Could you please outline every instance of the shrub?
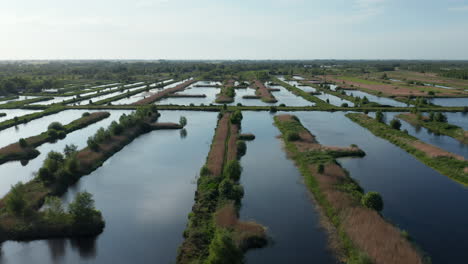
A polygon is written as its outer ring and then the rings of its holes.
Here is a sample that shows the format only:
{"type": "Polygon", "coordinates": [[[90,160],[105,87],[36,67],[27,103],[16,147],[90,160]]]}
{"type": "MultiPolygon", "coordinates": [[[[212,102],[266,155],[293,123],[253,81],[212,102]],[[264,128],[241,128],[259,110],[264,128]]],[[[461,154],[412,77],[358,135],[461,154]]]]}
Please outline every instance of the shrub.
{"type": "Polygon", "coordinates": [[[200,176],[204,176],[212,174],[211,173],[207,166],[205,165],[201,168],[200,172],[200,176]]]}
{"type": "Polygon", "coordinates": [[[42,181],[46,183],[48,183],[54,179],[53,174],[47,168],[43,167],[41,168],[40,168],[37,174],[37,177],[42,181]]]}
{"type": "Polygon", "coordinates": [[[210,244],[209,249],[209,253],[208,257],[206,261],[207,264],[212,264],[227,263],[225,264],[234,263],[241,263],[243,256],[240,250],[235,244],[228,230],[221,229],[217,229],[214,235],[214,237],[210,244]]]}
{"type": "Polygon", "coordinates": [[[277,108],[274,106],[270,106],[270,110],[268,110],[272,113],[273,113],[277,112],[277,108]]]}
{"type": "Polygon", "coordinates": [[[53,129],[51,129],[47,131],[47,136],[52,140],[54,140],[58,138],[58,134],[57,130],[53,129]]]}
{"type": "Polygon", "coordinates": [[[59,122],[53,122],[48,126],[48,130],[52,130],[50,129],[56,130],[58,131],[63,130],[65,129],[63,125],[59,122]]]}
{"type": "Polygon", "coordinates": [[[74,200],[69,206],[69,211],[71,214],[75,223],[79,223],[77,224],[91,222],[95,213],[94,201],[91,194],[87,192],[78,192],[74,200]]]}
{"type": "Polygon", "coordinates": [[[362,205],[368,208],[375,210],[379,212],[382,211],[383,207],[383,200],[380,194],[376,192],[368,192],[362,197],[361,201],[362,205]]]}
{"type": "Polygon", "coordinates": [[[391,119],[390,125],[393,129],[400,130],[402,124],[401,123],[398,119],[393,119],[392,121],[391,119]]]}
{"type": "Polygon", "coordinates": [[[286,136],[287,141],[296,141],[300,139],[299,134],[296,132],[288,132],[287,131],[286,136]]]}
{"type": "Polygon", "coordinates": [[[19,144],[21,148],[25,148],[28,147],[28,143],[27,142],[24,138],[20,138],[19,140],[19,144]]]}
{"type": "Polygon", "coordinates": [[[348,107],[348,104],[347,103],[343,103],[342,102],[341,107],[348,107]]]}
{"type": "Polygon", "coordinates": [[[230,120],[232,124],[240,124],[243,117],[241,111],[237,110],[232,114],[231,115],[230,120]]]}
{"type": "Polygon", "coordinates": [[[49,196],[45,198],[45,202],[44,204],[46,209],[44,211],[44,219],[48,222],[52,224],[61,224],[65,221],[66,215],[66,214],[61,201],[58,197],[54,196],[49,196]]]}
{"type": "Polygon", "coordinates": [[[26,206],[26,201],[24,195],[24,183],[20,182],[13,186],[12,186],[11,190],[7,197],[6,196],[5,205],[7,210],[11,215],[20,216],[24,215],[24,213],[26,206]]]}
{"type": "Polygon", "coordinates": [[[382,112],[381,111],[377,111],[376,113],[376,117],[375,118],[378,122],[383,123],[384,123],[384,116],[382,112]]]}
{"type": "Polygon", "coordinates": [[[115,121],[114,121],[110,124],[109,129],[111,134],[115,136],[120,135],[123,131],[123,126],[118,123],[115,121]]]}
{"type": "Polygon", "coordinates": [[[237,142],[237,147],[238,157],[241,157],[245,155],[246,153],[246,145],[245,141],[240,140],[238,141],[237,142]]]}
{"type": "Polygon", "coordinates": [[[88,112],[84,112],[82,115],[82,117],[86,117],[90,116],[90,113],[88,112]]]}
{"type": "Polygon", "coordinates": [[[283,103],[278,106],[282,107],[286,107],[287,106],[283,103]]]}
{"type": "Polygon", "coordinates": [[[89,137],[87,141],[87,144],[90,149],[96,152],[98,152],[100,148],[99,149],[99,144],[97,143],[93,137],[89,137]]]}
{"type": "Polygon", "coordinates": [[[242,170],[242,168],[238,160],[232,160],[228,162],[225,168],[224,173],[226,177],[235,181],[239,180],[242,170]]]}
{"type": "Polygon", "coordinates": [[[445,123],[447,122],[447,118],[443,113],[439,112],[437,113],[436,113],[434,117],[434,121],[439,122],[445,123]]]}
{"type": "Polygon", "coordinates": [[[185,127],[187,124],[187,120],[185,116],[181,116],[179,122],[179,124],[183,127],[185,127]]]}

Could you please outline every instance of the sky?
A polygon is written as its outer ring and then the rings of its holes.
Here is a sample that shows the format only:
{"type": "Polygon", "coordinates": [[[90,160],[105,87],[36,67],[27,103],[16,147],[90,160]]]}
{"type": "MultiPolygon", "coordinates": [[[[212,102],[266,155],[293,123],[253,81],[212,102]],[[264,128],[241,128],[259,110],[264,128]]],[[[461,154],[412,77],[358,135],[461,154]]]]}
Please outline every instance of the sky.
{"type": "Polygon", "coordinates": [[[7,0],[0,0],[0,60],[71,59],[244,59],[449,59],[468,60],[468,0],[222,0],[7,0]]]}

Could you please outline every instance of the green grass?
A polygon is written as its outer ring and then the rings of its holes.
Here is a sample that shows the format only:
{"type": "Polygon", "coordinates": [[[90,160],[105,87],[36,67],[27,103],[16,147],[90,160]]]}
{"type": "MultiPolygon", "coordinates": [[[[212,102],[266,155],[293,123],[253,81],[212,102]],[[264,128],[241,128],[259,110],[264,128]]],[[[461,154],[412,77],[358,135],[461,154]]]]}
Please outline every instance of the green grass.
{"type": "Polygon", "coordinates": [[[288,84],[289,83],[284,82],[279,79],[275,77],[272,78],[275,83],[278,83],[285,88],[294,94],[303,98],[308,101],[315,103],[315,108],[325,109],[329,108],[333,106],[318,98],[298,88],[288,84]]]}
{"type": "MultiPolygon", "coordinates": [[[[341,226],[342,220],[338,212],[327,199],[325,195],[320,188],[315,176],[313,174],[310,169],[311,165],[325,164],[333,162],[336,162],[335,157],[330,153],[319,151],[314,151],[300,152],[297,148],[294,142],[288,140],[286,135],[289,133],[299,133],[307,130],[302,125],[299,121],[280,121],[278,117],[274,117],[275,124],[279,129],[282,135],[282,139],[285,144],[286,149],[291,155],[290,157],[294,160],[296,165],[303,176],[304,176],[306,185],[313,194],[315,199],[322,209],[325,215],[330,222],[337,230],[339,240],[344,253],[345,257],[349,262],[363,254],[363,252],[357,248],[345,232],[341,226]]],[[[362,193],[362,188],[357,185],[350,177],[346,182],[343,182],[341,187],[337,187],[346,190],[358,190],[357,195],[359,198],[362,193]],[[352,188],[348,187],[352,185],[352,188]]],[[[354,191],[350,191],[351,197],[356,197],[356,193],[354,191]]]]}
{"type": "Polygon", "coordinates": [[[66,108],[59,106],[53,106],[55,107],[50,107],[45,110],[41,112],[32,113],[30,114],[7,120],[0,122],[0,131],[7,128],[15,126],[21,124],[27,123],[32,120],[41,118],[41,117],[57,113],[66,109],[66,108]]]}
{"type": "Polygon", "coordinates": [[[410,145],[408,142],[418,141],[418,139],[402,131],[393,129],[387,125],[379,122],[374,119],[367,116],[368,115],[354,113],[350,113],[345,115],[356,123],[367,129],[372,133],[377,136],[387,140],[403,149],[418,159],[418,160],[442,174],[464,185],[468,185],[468,175],[464,172],[464,168],[468,166],[468,162],[455,159],[456,158],[442,157],[432,157],[410,145]]]}
{"type": "Polygon", "coordinates": [[[3,104],[0,104],[0,109],[7,109],[20,108],[26,105],[34,103],[43,101],[47,101],[53,99],[53,97],[49,97],[51,96],[47,97],[41,97],[29,99],[18,101],[11,102],[3,104]]]}

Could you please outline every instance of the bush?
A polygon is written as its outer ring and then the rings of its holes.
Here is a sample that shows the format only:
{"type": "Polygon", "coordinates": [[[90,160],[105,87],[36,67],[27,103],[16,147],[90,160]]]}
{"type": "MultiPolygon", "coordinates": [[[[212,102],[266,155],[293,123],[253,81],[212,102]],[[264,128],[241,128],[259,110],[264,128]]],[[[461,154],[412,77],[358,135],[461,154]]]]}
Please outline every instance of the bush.
{"type": "Polygon", "coordinates": [[[92,150],[96,152],[98,152],[100,148],[98,143],[95,141],[94,137],[89,137],[87,141],[87,146],[92,150]]]}
{"type": "Polygon", "coordinates": [[[78,192],[73,202],[69,206],[69,211],[71,214],[75,223],[79,224],[92,222],[95,212],[94,201],[91,194],[87,192],[78,192]]]}
{"type": "Polygon", "coordinates": [[[6,196],[5,205],[8,213],[12,215],[19,216],[23,216],[26,206],[26,201],[24,195],[24,183],[20,182],[13,186],[12,186],[11,190],[7,197],[6,196]]]}
{"type": "Polygon", "coordinates": [[[44,205],[46,209],[44,211],[44,218],[48,223],[55,224],[63,224],[67,215],[66,214],[61,201],[58,197],[54,196],[49,196],[45,198],[45,201],[44,205]]]}
{"type": "Polygon", "coordinates": [[[437,113],[436,113],[434,117],[434,121],[439,122],[445,123],[447,122],[447,118],[443,113],[439,112],[437,113]]]}
{"type": "Polygon", "coordinates": [[[240,124],[243,117],[241,111],[237,110],[235,112],[231,114],[230,120],[232,124],[240,124]]]}
{"type": "Polygon", "coordinates": [[[225,177],[226,177],[235,181],[239,180],[242,170],[242,168],[238,160],[232,160],[228,162],[225,168],[224,173],[225,177]]]}
{"type": "Polygon", "coordinates": [[[270,110],[268,110],[272,113],[273,113],[277,112],[277,108],[274,106],[270,106],[270,110]]]}
{"type": "Polygon", "coordinates": [[[341,107],[347,107],[350,106],[346,103],[343,103],[342,102],[341,107]]]}
{"type": "Polygon", "coordinates": [[[376,113],[376,117],[375,118],[378,122],[383,123],[384,123],[384,116],[382,112],[381,111],[377,111],[376,113]]]}
{"type": "Polygon", "coordinates": [[[88,112],[84,112],[82,115],[82,117],[86,117],[90,116],[90,113],[88,112]]]}
{"type": "Polygon", "coordinates": [[[393,119],[392,121],[391,119],[390,125],[393,129],[400,130],[402,124],[401,123],[398,119],[393,119]]]}
{"type": "Polygon", "coordinates": [[[228,230],[221,229],[217,229],[214,235],[214,237],[209,247],[209,253],[208,257],[206,261],[207,264],[218,264],[223,263],[228,264],[233,263],[242,263],[243,255],[239,248],[235,244],[228,230]]]}
{"type": "Polygon", "coordinates": [[[109,127],[110,133],[115,136],[120,135],[123,131],[123,126],[118,123],[115,121],[113,121],[109,127]]]}
{"type": "Polygon", "coordinates": [[[21,148],[25,148],[28,147],[28,143],[27,142],[24,138],[20,138],[19,140],[19,144],[21,148]]]}
{"type": "Polygon", "coordinates": [[[237,142],[237,147],[238,157],[241,157],[245,155],[246,153],[246,145],[245,141],[240,140],[238,141],[237,142]]]}
{"type": "Polygon", "coordinates": [[[59,122],[53,122],[48,126],[48,130],[52,130],[50,129],[56,130],[58,131],[63,130],[65,129],[63,125],[59,122]]]}
{"type": "Polygon", "coordinates": [[[288,132],[287,131],[286,136],[287,141],[296,141],[300,139],[299,134],[295,132],[288,132]]]}
{"type": "Polygon", "coordinates": [[[383,207],[383,200],[380,194],[376,192],[368,192],[362,197],[361,201],[362,205],[368,208],[375,210],[379,212],[382,211],[383,207]]]}
{"type": "Polygon", "coordinates": [[[286,107],[287,106],[283,103],[278,106],[282,107],[286,107]]]}

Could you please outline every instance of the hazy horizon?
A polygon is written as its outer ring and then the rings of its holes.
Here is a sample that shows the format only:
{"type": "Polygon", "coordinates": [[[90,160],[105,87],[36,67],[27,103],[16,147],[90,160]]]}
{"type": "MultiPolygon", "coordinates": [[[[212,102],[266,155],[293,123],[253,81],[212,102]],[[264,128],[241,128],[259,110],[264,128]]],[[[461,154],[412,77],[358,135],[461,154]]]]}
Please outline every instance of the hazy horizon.
{"type": "Polygon", "coordinates": [[[53,0],[37,1],[18,0],[4,3],[0,12],[0,25],[3,30],[0,45],[0,60],[334,60],[468,60],[468,33],[468,0],[429,1],[415,0],[410,2],[399,0],[333,0],[325,2],[316,0],[289,0],[223,1],[203,0],[195,2],[186,0],[119,0],[115,1],[103,0],[98,2],[87,0],[78,2],[53,0]]]}

